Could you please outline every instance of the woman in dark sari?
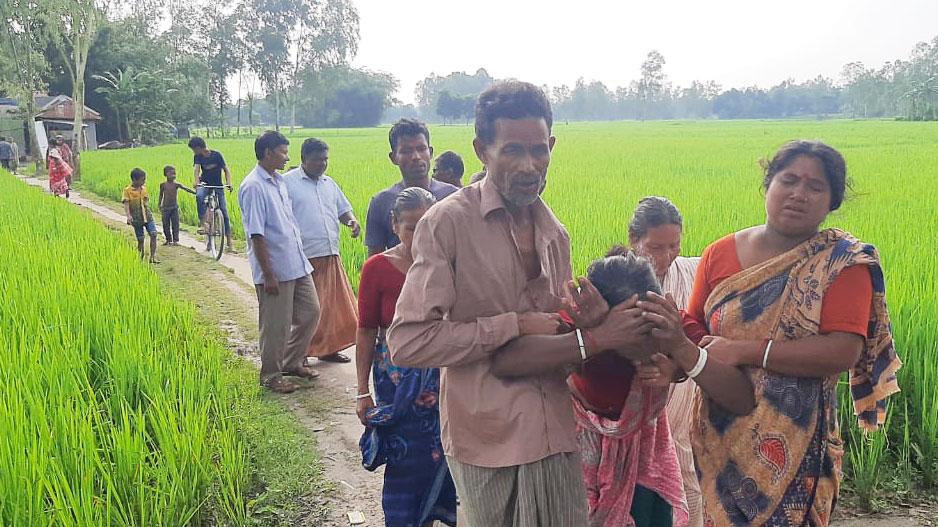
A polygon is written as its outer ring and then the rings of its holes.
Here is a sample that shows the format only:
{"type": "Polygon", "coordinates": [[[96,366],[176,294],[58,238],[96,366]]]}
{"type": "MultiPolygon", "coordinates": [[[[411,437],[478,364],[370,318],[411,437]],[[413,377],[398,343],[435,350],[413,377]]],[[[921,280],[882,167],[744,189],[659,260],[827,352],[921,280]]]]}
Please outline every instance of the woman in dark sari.
{"type": "Polygon", "coordinates": [[[424,527],[437,520],[453,527],[456,523],[456,494],[441,445],[438,401],[440,376],[439,369],[401,368],[391,364],[384,333],[392,320],[396,303],[407,271],[413,262],[411,247],[416,224],[436,199],[422,188],[412,187],[399,193],[392,209],[392,226],[402,244],[369,258],[362,270],[359,291],[359,328],[356,341],[356,362],[358,377],[357,414],[366,428],[360,443],[365,469],[372,470],[385,463],[382,505],[387,527],[424,527]],[[374,393],[369,390],[369,371],[373,373],[374,393]]]}
{"type": "Polygon", "coordinates": [[[703,379],[715,363],[734,366],[747,373],[754,389],[755,405],[751,412],[727,412],[728,394],[716,393],[703,382],[692,432],[693,446],[703,499],[704,525],[828,526],[839,492],[843,451],[837,415],[836,383],[844,371],[849,372],[855,414],[862,429],[872,430],[885,422],[885,398],[899,390],[895,375],[901,364],[894,349],[885,302],[885,284],[877,250],[846,232],[834,228],[820,229],[828,214],[841,206],[846,188],[846,165],[840,153],[821,142],[795,141],[784,145],[764,168],[766,223],[728,235],[710,245],[701,257],[687,314],[706,332],[697,349],[683,337],[675,308],[659,296],[638,304],[659,328],[655,335],[669,342],[677,367],[703,379]]]}

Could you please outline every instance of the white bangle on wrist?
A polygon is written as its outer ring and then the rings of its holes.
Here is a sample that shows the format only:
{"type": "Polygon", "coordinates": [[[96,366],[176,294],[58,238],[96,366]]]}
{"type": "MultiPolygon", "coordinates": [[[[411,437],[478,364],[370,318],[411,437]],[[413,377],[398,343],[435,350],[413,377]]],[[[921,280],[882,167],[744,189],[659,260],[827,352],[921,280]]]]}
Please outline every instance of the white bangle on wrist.
{"type": "Polygon", "coordinates": [[[767,368],[767,364],[770,352],[773,345],[774,341],[773,339],[769,339],[764,352],[762,363],[762,368],[765,369],[767,368]]]}
{"type": "Polygon", "coordinates": [[[587,357],[586,347],[584,343],[584,338],[583,340],[582,332],[580,328],[576,328],[575,331],[577,339],[579,352],[580,352],[581,361],[586,361],[587,357]]]}
{"type": "Polygon", "coordinates": [[[359,400],[372,397],[372,393],[370,392],[362,394],[360,394],[356,395],[354,399],[359,400]]]}
{"type": "Polygon", "coordinates": [[[706,349],[698,346],[699,355],[697,361],[695,365],[691,370],[686,372],[688,378],[693,379],[699,375],[704,369],[708,360],[708,353],[706,349]]]}

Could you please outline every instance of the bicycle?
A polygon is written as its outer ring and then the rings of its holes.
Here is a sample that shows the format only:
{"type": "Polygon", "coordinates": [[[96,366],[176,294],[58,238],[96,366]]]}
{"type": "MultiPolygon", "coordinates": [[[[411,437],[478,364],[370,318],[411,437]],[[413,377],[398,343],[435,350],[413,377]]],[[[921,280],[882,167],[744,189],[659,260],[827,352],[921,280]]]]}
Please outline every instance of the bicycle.
{"type": "Polygon", "coordinates": [[[215,260],[219,260],[224,253],[226,236],[225,229],[224,216],[219,206],[218,199],[214,191],[217,189],[226,189],[226,186],[213,186],[201,184],[200,187],[212,191],[205,197],[206,211],[206,222],[203,228],[206,236],[206,252],[209,252],[215,260]]]}

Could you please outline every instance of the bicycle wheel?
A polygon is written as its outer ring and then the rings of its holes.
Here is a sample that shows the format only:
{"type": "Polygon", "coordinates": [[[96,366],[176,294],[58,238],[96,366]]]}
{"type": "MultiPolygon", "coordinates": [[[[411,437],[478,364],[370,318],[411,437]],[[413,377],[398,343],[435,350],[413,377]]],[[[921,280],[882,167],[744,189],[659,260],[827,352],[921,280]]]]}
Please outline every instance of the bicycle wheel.
{"type": "Polygon", "coordinates": [[[224,218],[220,209],[215,209],[212,214],[212,226],[210,230],[210,249],[212,256],[219,261],[224,251],[225,239],[224,218]]]}

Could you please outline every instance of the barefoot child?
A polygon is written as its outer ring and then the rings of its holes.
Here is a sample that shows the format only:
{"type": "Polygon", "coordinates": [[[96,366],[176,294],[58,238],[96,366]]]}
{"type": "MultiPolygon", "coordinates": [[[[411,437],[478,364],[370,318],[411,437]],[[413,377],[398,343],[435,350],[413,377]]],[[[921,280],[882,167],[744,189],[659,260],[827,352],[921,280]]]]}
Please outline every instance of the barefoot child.
{"type": "Polygon", "coordinates": [[[166,240],[163,245],[179,245],[179,212],[177,198],[179,188],[194,195],[195,191],[181,184],[176,181],[176,168],[170,165],[166,165],[163,170],[166,181],[160,184],[159,188],[158,205],[161,212],[163,229],[166,240]]]}
{"type": "Polygon", "coordinates": [[[150,263],[158,263],[156,256],[157,232],[153,217],[149,207],[148,194],[145,186],[146,174],[142,169],[136,168],[131,171],[131,184],[123,190],[122,200],[127,218],[127,224],[134,226],[140,258],[144,259],[144,228],[150,236],[150,263]]]}

